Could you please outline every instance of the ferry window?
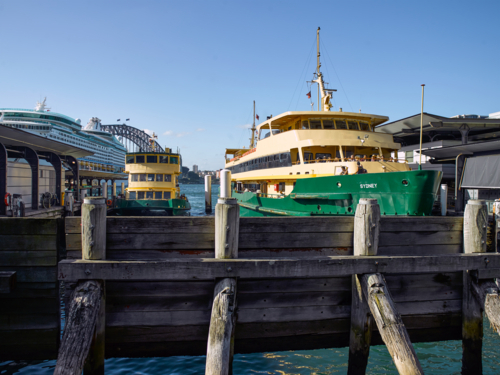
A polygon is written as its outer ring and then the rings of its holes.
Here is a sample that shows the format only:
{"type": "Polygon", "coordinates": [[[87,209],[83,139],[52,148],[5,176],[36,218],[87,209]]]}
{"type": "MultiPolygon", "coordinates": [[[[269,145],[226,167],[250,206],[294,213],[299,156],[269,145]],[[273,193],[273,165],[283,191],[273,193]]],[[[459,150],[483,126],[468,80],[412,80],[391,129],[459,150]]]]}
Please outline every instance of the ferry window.
{"type": "Polygon", "coordinates": [[[155,175],[153,174],[148,174],[148,176],[147,181],[150,182],[155,181],[155,175]]]}
{"type": "Polygon", "coordinates": [[[332,159],[331,153],[316,153],[316,159],[332,159]]]}
{"type": "Polygon", "coordinates": [[[139,181],[146,181],[146,174],[139,174],[139,181]]]}
{"type": "Polygon", "coordinates": [[[292,130],[292,127],[290,126],[286,129],[288,130],[292,130]]]}
{"type": "Polygon", "coordinates": [[[310,120],[310,128],[313,129],[322,129],[321,122],[321,120],[317,119],[319,120],[310,120]]]}
{"type": "Polygon", "coordinates": [[[407,157],[405,158],[408,163],[413,163],[414,159],[413,150],[411,151],[406,151],[405,156],[407,157]]]}
{"type": "Polygon", "coordinates": [[[164,192],[164,199],[171,199],[171,192],[164,192]]]}
{"type": "Polygon", "coordinates": [[[347,129],[347,125],[345,121],[341,120],[337,120],[335,121],[336,125],[336,128],[339,129],[347,129]]]}
{"type": "Polygon", "coordinates": [[[163,182],[163,174],[157,174],[156,177],[156,181],[159,182],[163,182]]]}
{"type": "Polygon", "coordinates": [[[161,191],[159,192],[154,192],[155,199],[162,199],[162,193],[161,191]]]}
{"type": "Polygon", "coordinates": [[[167,174],[165,176],[165,182],[171,182],[171,175],[167,174]]]}
{"type": "Polygon", "coordinates": [[[349,129],[358,130],[358,123],[355,121],[350,121],[348,122],[349,128],[349,129]]]}
{"type": "Polygon", "coordinates": [[[159,159],[159,163],[164,163],[168,164],[168,156],[161,156],[160,154],[159,159]]]}
{"type": "Polygon", "coordinates": [[[303,121],[302,122],[302,129],[309,129],[309,124],[307,120],[303,121]]]}
{"type": "Polygon", "coordinates": [[[138,198],[136,199],[144,199],[144,192],[138,192],[138,198]]]}
{"type": "Polygon", "coordinates": [[[170,164],[178,164],[178,157],[170,157],[170,164]]]}
{"type": "Polygon", "coordinates": [[[144,155],[137,155],[136,158],[136,163],[143,163],[145,162],[145,158],[144,155]]]}
{"type": "Polygon", "coordinates": [[[131,177],[131,181],[133,182],[137,182],[138,180],[138,176],[140,175],[136,174],[132,174],[131,177]]]}
{"type": "Polygon", "coordinates": [[[158,162],[157,155],[147,155],[147,163],[156,163],[158,162]]]}
{"type": "Polygon", "coordinates": [[[304,160],[306,164],[307,162],[308,161],[313,160],[313,153],[311,152],[304,152],[304,160]]]}
{"type": "Polygon", "coordinates": [[[370,129],[369,124],[365,122],[360,121],[359,123],[360,127],[361,130],[365,131],[369,131],[370,129]]]}
{"type": "Polygon", "coordinates": [[[153,199],[153,193],[152,191],[148,191],[147,193],[146,191],[146,199],[153,199]]]}
{"type": "Polygon", "coordinates": [[[334,129],[334,124],[333,120],[332,120],[326,119],[328,120],[323,120],[323,125],[324,129],[334,129]]]}
{"type": "Polygon", "coordinates": [[[136,192],[134,191],[132,192],[130,192],[129,195],[129,199],[136,199],[136,192]]]}

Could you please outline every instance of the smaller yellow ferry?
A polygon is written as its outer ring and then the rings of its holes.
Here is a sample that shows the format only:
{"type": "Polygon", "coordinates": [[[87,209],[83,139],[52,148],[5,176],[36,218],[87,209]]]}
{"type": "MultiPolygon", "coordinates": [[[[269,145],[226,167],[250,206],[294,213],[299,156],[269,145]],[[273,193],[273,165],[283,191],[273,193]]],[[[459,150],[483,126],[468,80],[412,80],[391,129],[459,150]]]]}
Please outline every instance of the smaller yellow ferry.
{"type": "Polygon", "coordinates": [[[128,187],[125,193],[125,197],[117,200],[115,206],[110,215],[125,216],[169,216],[188,215],[191,208],[188,198],[181,194],[178,179],[181,172],[180,157],[179,153],[173,153],[168,148],[163,152],[148,152],[126,153],[125,173],[128,173],[128,187]]]}

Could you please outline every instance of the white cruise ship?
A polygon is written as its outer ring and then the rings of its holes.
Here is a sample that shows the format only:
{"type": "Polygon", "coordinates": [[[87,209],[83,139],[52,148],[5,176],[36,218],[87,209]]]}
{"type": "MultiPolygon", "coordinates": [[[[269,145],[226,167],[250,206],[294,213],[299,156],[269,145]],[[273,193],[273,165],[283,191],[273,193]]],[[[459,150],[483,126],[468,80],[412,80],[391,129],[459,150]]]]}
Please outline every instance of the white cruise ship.
{"type": "MultiPolygon", "coordinates": [[[[35,110],[11,108],[0,108],[0,124],[32,133],[90,151],[95,155],[79,158],[80,170],[85,171],[102,172],[103,178],[111,179],[114,173],[122,174],[125,168],[125,163],[126,148],[111,134],[100,129],[100,119],[95,117],[91,118],[88,124],[82,130],[81,121],[58,113],[52,112],[46,106],[44,99],[42,103],[38,102],[35,110]]],[[[97,176],[101,174],[92,173],[97,176]]]]}

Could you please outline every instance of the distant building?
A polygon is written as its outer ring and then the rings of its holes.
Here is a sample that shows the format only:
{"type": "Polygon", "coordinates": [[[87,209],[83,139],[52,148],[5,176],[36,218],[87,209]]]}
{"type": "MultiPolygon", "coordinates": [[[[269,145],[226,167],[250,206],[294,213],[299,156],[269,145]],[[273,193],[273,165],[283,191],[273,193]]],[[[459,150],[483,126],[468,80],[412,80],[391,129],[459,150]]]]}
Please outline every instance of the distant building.
{"type": "MultiPolygon", "coordinates": [[[[457,212],[462,212],[468,199],[485,199],[491,212],[494,200],[500,197],[500,136],[500,112],[492,113],[488,116],[472,115],[459,115],[449,118],[424,112],[422,124],[422,146],[421,169],[426,170],[434,170],[443,172],[441,184],[447,184],[449,188],[448,192],[457,212]]],[[[414,170],[419,169],[419,160],[421,114],[415,115],[378,126],[375,131],[392,134],[396,143],[401,143],[401,149],[393,153],[393,157],[397,157],[398,161],[407,163],[414,170]]]]}
{"type": "Polygon", "coordinates": [[[193,171],[194,173],[198,173],[198,165],[193,165],[193,171]]]}

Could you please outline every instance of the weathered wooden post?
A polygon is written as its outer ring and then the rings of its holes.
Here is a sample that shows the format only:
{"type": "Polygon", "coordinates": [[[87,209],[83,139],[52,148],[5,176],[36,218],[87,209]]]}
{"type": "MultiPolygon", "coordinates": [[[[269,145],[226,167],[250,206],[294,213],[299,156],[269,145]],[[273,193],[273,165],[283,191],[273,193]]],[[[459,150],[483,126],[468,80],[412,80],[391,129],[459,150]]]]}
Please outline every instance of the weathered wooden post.
{"type": "Polygon", "coordinates": [[[447,205],[448,189],[448,185],[446,184],[441,184],[440,191],[440,200],[441,216],[446,216],[447,214],[447,205]]]}
{"type": "Polygon", "coordinates": [[[207,213],[211,213],[212,211],[212,199],[211,194],[212,196],[211,189],[211,176],[206,174],[205,179],[205,212],[207,213]]]}
{"type": "MultiPolygon", "coordinates": [[[[236,278],[229,277],[216,280],[207,349],[206,370],[206,375],[221,375],[232,374],[232,364],[234,349],[234,334],[236,322],[236,278]]],[[[239,217],[239,207],[235,198],[231,198],[231,190],[228,191],[221,189],[221,196],[218,200],[215,211],[215,257],[219,259],[234,259],[238,257],[239,217]]],[[[230,173],[221,174],[221,186],[227,183],[226,179],[229,178],[230,184],[230,173]]],[[[231,267],[227,266],[228,277],[231,275],[231,267]]]]}
{"type": "MultiPolygon", "coordinates": [[[[363,304],[367,303],[383,340],[400,374],[424,374],[409,337],[406,328],[387,288],[385,278],[378,272],[373,274],[357,275],[356,286],[356,293],[352,292],[356,303],[363,304]],[[358,281],[363,294],[363,302],[357,291],[358,281]]],[[[380,209],[375,199],[361,199],[356,210],[354,226],[354,241],[355,255],[376,255],[378,249],[380,209]]],[[[350,317],[355,319],[351,324],[350,358],[350,374],[362,373],[363,368],[354,364],[356,352],[359,360],[367,361],[368,351],[365,347],[369,334],[363,335],[368,325],[366,314],[360,314],[353,310],[350,317]]],[[[363,364],[364,370],[367,364],[363,364]]]]}
{"type": "Polygon", "coordinates": [[[114,180],[112,183],[112,198],[115,199],[117,195],[117,188],[116,183],[114,180]]]}
{"type": "Polygon", "coordinates": [[[125,188],[125,183],[122,182],[121,185],[121,194],[123,197],[124,198],[126,197],[125,188]]]}
{"type": "Polygon", "coordinates": [[[494,203],[494,214],[495,230],[494,241],[495,247],[495,252],[500,252],[499,236],[500,232],[500,199],[496,199],[494,203]]]}
{"type": "MultiPolygon", "coordinates": [[[[370,314],[370,310],[362,291],[360,282],[357,275],[352,275],[352,294],[351,315],[350,338],[349,350],[348,371],[348,375],[365,374],[368,361],[372,330],[372,318],[370,314]]],[[[373,255],[377,255],[380,224],[380,209],[376,199],[366,199],[362,198],[357,205],[354,221],[354,256],[373,255]]]]}
{"type": "Polygon", "coordinates": [[[103,192],[102,196],[106,199],[108,198],[108,184],[109,183],[105,182],[103,184],[103,192]]]}
{"type": "MultiPolygon", "coordinates": [[[[83,369],[85,375],[104,375],[105,323],[105,286],[103,280],[89,280],[84,282],[80,282],[75,289],[70,304],[69,311],[54,373],[58,375],[67,374],[81,374],[83,369]]],[[[82,206],[82,260],[106,260],[106,200],[102,197],[86,197],[82,206]]]]}
{"type": "MultiPolygon", "coordinates": [[[[472,279],[471,271],[464,271],[463,276],[462,328],[462,346],[463,350],[462,361],[462,374],[482,374],[482,348],[483,326],[483,318],[480,304],[473,294],[472,279]]],[[[466,206],[464,214],[464,253],[479,253],[486,252],[486,242],[488,219],[487,207],[484,200],[469,200],[466,206]]]]}

